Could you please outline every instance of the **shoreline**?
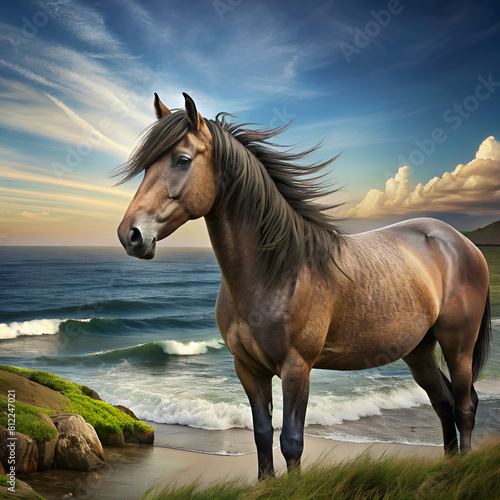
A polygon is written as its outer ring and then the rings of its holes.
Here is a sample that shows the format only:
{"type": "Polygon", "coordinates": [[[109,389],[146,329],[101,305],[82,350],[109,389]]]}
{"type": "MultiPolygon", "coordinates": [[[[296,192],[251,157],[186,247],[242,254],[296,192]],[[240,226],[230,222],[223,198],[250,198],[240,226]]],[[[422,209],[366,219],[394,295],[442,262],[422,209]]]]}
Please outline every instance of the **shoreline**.
{"type": "MultiPolygon", "coordinates": [[[[19,476],[48,500],[59,500],[70,497],[91,498],[95,500],[140,500],[147,490],[171,484],[182,486],[196,483],[200,486],[206,486],[212,483],[236,480],[253,483],[257,480],[257,458],[252,430],[246,429],[230,429],[226,431],[212,431],[168,424],[154,423],[156,437],[154,446],[128,444],[123,448],[105,447],[106,467],[90,472],[52,470],[19,476]],[[198,449],[194,451],[185,450],[194,442],[198,449]],[[225,454],[214,453],[214,449],[226,450],[225,454]],[[232,449],[233,453],[226,453],[232,449]]],[[[325,466],[351,460],[365,453],[376,459],[386,457],[415,458],[429,460],[438,460],[444,456],[442,445],[420,444],[403,444],[387,442],[361,442],[345,441],[325,436],[310,436],[306,433],[302,464],[306,468],[314,464],[325,466]]],[[[500,387],[500,378],[481,380],[477,385],[480,396],[497,395],[500,387]]],[[[279,428],[275,432],[273,452],[277,475],[284,473],[286,466],[279,447],[279,428]]],[[[494,429],[485,429],[483,433],[476,434],[473,445],[476,449],[494,429]]],[[[438,418],[433,415],[432,425],[439,426],[438,418]]],[[[389,415],[386,411],[384,415],[376,418],[386,421],[389,415]]],[[[486,421],[491,422],[492,414],[488,413],[486,421]]],[[[417,414],[421,408],[410,409],[417,414]]]]}
{"type": "MultiPolygon", "coordinates": [[[[88,472],[53,470],[20,475],[19,479],[25,481],[47,500],[59,500],[72,497],[89,498],[96,500],[140,500],[147,490],[160,489],[168,484],[183,486],[195,483],[201,487],[216,483],[238,480],[251,484],[257,481],[257,457],[252,431],[248,429],[230,429],[223,431],[211,431],[183,426],[150,422],[155,427],[155,446],[128,444],[124,448],[104,447],[106,465],[100,469],[88,472]]],[[[414,458],[429,460],[438,460],[444,456],[442,445],[377,442],[378,433],[372,433],[371,442],[358,442],[323,436],[309,436],[306,431],[302,464],[305,469],[313,464],[326,466],[348,461],[366,453],[375,460],[385,457],[414,458]]],[[[407,410],[413,415],[423,414],[419,418],[422,433],[439,431],[439,422],[432,409],[421,407],[407,410]],[[432,421],[427,421],[432,414],[432,421]]],[[[477,433],[472,445],[476,448],[497,430],[491,428],[492,419],[496,413],[495,408],[490,408],[484,415],[482,432],[477,433]]],[[[484,402],[488,401],[488,396],[499,396],[500,378],[481,380],[476,386],[484,402]]],[[[285,473],[286,466],[279,447],[279,428],[274,435],[273,452],[276,474],[285,473]]],[[[372,417],[365,417],[363,427],[367,425],[374,430],[377,422],[393,428],[390,411],[385,411],[383,415],[372,417]]],[[[412,418],[406,427],[414,438],[419,437],[411,431],[416,422],[412,418]]],[[[483,412],[489,408],[483,403],[480,408],[483,412]]],[[[359,421],[345,423],[360,425],[359,421]]],[[[401,426],[401,414],[397,419],[401,426]]]]}
{"type": "MultiPolygon", "coordinates": [[[[160,489],[168,484],[183,486],[195,483],[201,486],[207,486],[213,483],[240,480],[250,484],[257,481],[257,456],[255,451],[241,455],[218,455],[154,446],[128,444],[123,448],[105,447],[107,465],[101,469],[85,473],[74,471],[53,470],[22,475],[21,479],[25,481],[47,500],[58,500],[67,496],[89,498],[96,500],[139,500],[148,489],[160,489]]],[[[376,460],[385,457],[397,457],[401,458],[414,457],[421,459],[436,460],[443,457],[443,447],[387,443],[359,443],[336,441],[319,437],[306,436],[302,464],[305,469],[313,464],[330,465],[351,460],[365,453],[376,460]]],[[[286,465],[279,448],[275,446],[274,455],[276,474],[283,474],[286,470],[286,465]]]]}

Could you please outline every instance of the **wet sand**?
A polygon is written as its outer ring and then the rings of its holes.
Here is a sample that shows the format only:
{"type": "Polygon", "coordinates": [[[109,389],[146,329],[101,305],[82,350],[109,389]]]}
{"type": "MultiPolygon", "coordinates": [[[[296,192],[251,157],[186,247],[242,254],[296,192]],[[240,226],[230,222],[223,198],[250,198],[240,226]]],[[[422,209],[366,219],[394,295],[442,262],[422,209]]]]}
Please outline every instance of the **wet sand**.
{"type": "MultiPolygon", "coordinates": [[[[56,470],[30,474],[20,478],[29,483],[34,489],[48,500],[59,500],[63,498],[71,498],[101,500],[139,500],[148,489],[171,483],[179,485],[191,484],[196,481],[201,485],[238,479],[251,483],[257,479],[257,456],[254,452],[238,456],[225,456],[185,451],[154,446],[128,445],[124,448],[105,448],[107,463],[106,467],[96,471],[87,473],[56,470]]],[[[303,461],[305,467],[319,461],[324,465],[352,459],[366,452],[375,458],[385,456],[441,458],[443,452],[440,447],[390,444],[372,444],[341,442],[320,438],[306,437],[303,461]]],[[[278,473],[285,471],[285,463],[278,448],[274,450],[275,465],[278,473]]]]}

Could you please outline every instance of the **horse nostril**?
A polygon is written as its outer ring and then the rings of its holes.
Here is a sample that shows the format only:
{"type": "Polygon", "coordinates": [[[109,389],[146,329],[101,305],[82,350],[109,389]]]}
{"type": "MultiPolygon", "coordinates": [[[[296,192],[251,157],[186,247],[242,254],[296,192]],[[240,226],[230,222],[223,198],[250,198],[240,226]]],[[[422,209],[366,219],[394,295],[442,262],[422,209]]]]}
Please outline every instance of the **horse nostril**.
{"type": "Polygon", "coordinates": [[[143,243],[143,238],[141,232],[139,228],[134,227],[129,231],[129,235],[128,236],[129,242],[132,248],[136,248],[140,247],[143,243]]]}

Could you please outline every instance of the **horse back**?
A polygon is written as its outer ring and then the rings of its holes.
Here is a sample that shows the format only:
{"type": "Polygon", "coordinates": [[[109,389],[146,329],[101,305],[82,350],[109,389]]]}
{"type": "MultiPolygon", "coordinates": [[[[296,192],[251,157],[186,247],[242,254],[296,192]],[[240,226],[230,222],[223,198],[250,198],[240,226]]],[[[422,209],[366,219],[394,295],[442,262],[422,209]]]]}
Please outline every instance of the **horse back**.
{"type": "Polygon", "coordinates": [[[388,363],[403,357],[414,349],[437,321],[461,324],[465,313],[483,309],[488,286],[487,266],[481,252],[466,238],[450,226],[435,219],[421,218],[407,221],[376,230],[346,237],[340,267],[347,278],[338,273],[331,289],[331,321],[323,350],[316,363],[316,367],[338,369],[363,369],[388,363]]]}

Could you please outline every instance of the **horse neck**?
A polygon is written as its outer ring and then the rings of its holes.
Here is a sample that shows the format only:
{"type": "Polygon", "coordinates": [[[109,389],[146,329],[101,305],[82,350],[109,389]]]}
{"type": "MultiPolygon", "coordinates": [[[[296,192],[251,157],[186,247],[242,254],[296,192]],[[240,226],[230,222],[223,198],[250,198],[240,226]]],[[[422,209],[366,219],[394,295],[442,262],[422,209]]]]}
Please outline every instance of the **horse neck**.
{"type": "Polygon", "coordinates": [[[249,288],[254,289],[260,287],[262,278],[262,264],[258,249],[258,241],[243,227],[232,219],[226,211],[218,211],[205,216],[205,220],[212,246],[220,267],[223,281],[229,286],[232,294],[247,293],[249,288]]]}

